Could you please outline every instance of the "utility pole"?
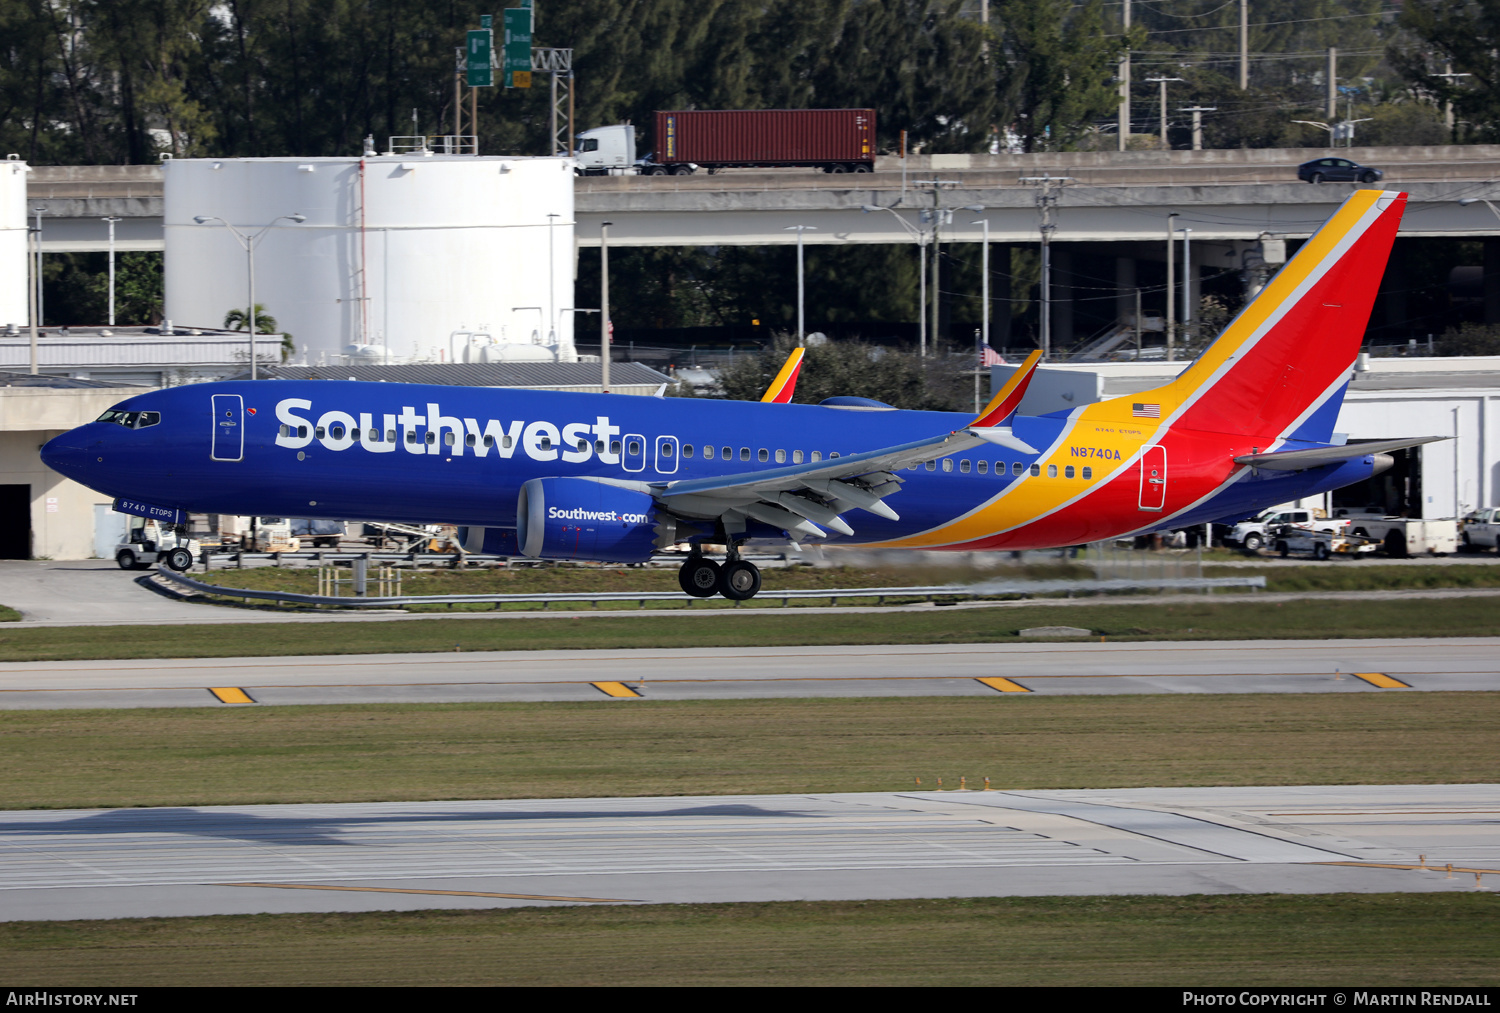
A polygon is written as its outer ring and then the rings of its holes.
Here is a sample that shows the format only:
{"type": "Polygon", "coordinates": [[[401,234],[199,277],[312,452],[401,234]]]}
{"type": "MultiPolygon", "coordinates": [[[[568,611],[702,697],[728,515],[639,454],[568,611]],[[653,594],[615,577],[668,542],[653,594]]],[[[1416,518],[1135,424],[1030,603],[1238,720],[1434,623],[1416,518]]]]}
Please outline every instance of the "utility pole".
{"type": "Polygon", "coordinates": [[[1176,213],[1169,213],[1167,227],[1166,269],[1165,319],[1166,355],[1167,361],[1174,361],[1175,327],[1174,311],[1175,283],[1174,238],[1176,213]]]}
{"type": "MultiPolygon", "coordinates": [[[[1128,48],[1122,54],[1119,66],[1119,85],[1120,103],[1118,113],[1118,151],[1127,150],[1131,124],[1130,88],[1131,80],[1131,61],[1130,52],[1128,48]]],[[[1123,31],[1128,38],[1131,26],[1131,9],[1130,0],[1123,0],[1123,31]]]]}
{"type": "Polygon", "coordinates": [[[1337,47],[1329,47],[1327,51],[1326,82],[1327,86],[1326,107],[1326,114],[1328,119],[1331,123],[1336,117],[1337,87],[1336,83],[1337,71],[1337,47]]]}
{"type": "Polygon", "coordinates": [[[1072,179],[1071,177],[1022,177],[1019,182],[1036,184],[1038,188],[1035,199],[1040,214],[1041,262],[1040,334],[1044,361],[1050,361],[1052,344],[1051,323],[1051,291],[1050,280],[1051,268],[1050,245],[1056,228],[1055,215],[1058,198],[1056,189],[1072,179]]]}
{"type": "Polygon", "coordinates": [[[1191,228],[1181,229],[1183,236],[1183,263],[1181,328],[1183,340],[1185,345],[1191,342],[1193,271],[1190,248],[1191,228]]]}
{"type": "Polygon", "coordinates": [[[43,271],[42,240],[42,215],[47,211],[45,207],[38,206],[32,209],[36,224],[34,230],[36,236],[35,259],[35,281],[36,302],[34,318],[36,323],[40,326],[44,313],[43,271]]]}
{"type": "Polygon", "coordinates": [[[1242,91],[1248,89],[1248,0],[1239,0],[1239,87],[1242,91]]]}
{"type": "Polygon", "coordinates": [[[1201,114],[1204,112],[1217,111],[1217,107],[1204,107],[1196,106],[1190,107],[1180,107],[1178,111],[1192,113],[1192,150],[1202,150],[1202,131],[1201,114]]]}
{"type": "MultiPolygon", "coordinates": [[[[1453,108],[1452,98],[1450,94],[1444,101],[1444,116],[1446,128],[1451,135],[1455,128],[1456,124],[1453,108]]],[[[1445,72],[1432,76],[1444,78],[1450,86],[1459,78],[1470,77],[1471,73],[1453,73],[1452,64],[1449,60],[1445,65],[1445,72]]]]}
{"type": "Polygon", "coordinates": [[[1147,78],[1146,83],[1158,83],[1160,87],[1160,135],[1161,145],[1164,150],[1168,149],[1167,90],[1167,84],[1171,82],[1183,82],[1185,79],[1173,77],[1171,78],[1162,77],[1158,78],[1147,78]]]}

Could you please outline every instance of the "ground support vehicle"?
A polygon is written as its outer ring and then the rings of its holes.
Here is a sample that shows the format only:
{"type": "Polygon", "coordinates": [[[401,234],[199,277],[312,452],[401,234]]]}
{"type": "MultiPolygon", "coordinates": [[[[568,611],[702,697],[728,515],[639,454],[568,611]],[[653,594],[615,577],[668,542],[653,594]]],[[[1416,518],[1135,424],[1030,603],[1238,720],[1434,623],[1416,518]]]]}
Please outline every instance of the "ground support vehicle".
{"type": "Polygon", "coordinates": [[[1253,518],[1235,524],[1223,539],[1224,544],[1239,547],[1252,554],[1270,543],[1269,530],[1285,525],[1307,525],[1325,517],[1324,511],[1317,509],[1275,507],[1264,511],[1253,518]]]}
{"type": "Polygon", "coordinates": [[[1460,548],[1464,551],[1482,551],[1493,548],[1500,549],[1500,508],[1492,507],[1478,510],[1464,519],[1460,536],[1460,548]]]}
{"type": "Polygon", "coordinates": [[[337,548],[346,534],[346,524],[342,521],[315,519],[290,519],[290,533],[297,537],[300,542],[310,542],[313,548],[337,548]]]}
{"type": "Polygon", "coordinates": [[[220,537],[223,545],[247,552],[295,552],[301,548],[301,540],[292,534],[290,521],[285,518],[220,515],[220,537]]]}
{"type": "Polygon", "coordinates": [[[622,124],[595,128],[579,133],[575,156],[579,175],[603,175],[637,173],[651,175],[688,175],[701,168],[713,173],[726,168],[811,167],[830,173],[865,173],[873,171],[875,160],[875,112],[871,109],[667,111],[655,113],[654,152],[637,161],[634,125],[622,124]]]}
{"type": "Polygon", "coordinates": [[[1315,559],[1321,560],[1337,557],[1357,558],[1362,555],[1371,555],[1381,546],[1374,540],[1349,533],[1345,523],[1337,526],[1325,525],[1317,527],[1287,524],[1273,529],[1272,536],[1277,553],[1284,558],[1294,554],[1306,554],[1315,559]]]}
{"type": "Polygon", "coordinates": [[[1458,523],[1455,518],[1437,519],[1421,519],[1340,510],[1336,513],[1339,518],[1348,520],[1353,534],[1374,539],[1382,544],[1382,552],[1388,557],[1403,558],[1412,555],[1443,555],[1456,552],[1459,544],[1458,523]]]}
{"type": "Polygon", "coordinates": [[[188,537],[185,525],[169,525],[164,528],[157,520],[133,515],[127,529],[126,540],[115,546],[115,558],[120,568],[127,570],[141,570],[160,564],[181,572],[189,570],[201,550],[201,543],[188,537]]]}

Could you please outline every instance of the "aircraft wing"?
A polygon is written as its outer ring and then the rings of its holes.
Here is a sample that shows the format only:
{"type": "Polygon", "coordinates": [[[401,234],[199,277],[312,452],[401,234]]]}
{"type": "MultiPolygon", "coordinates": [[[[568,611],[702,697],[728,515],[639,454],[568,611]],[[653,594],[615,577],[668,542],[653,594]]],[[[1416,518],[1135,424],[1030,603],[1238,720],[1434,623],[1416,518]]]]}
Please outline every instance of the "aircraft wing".
{"type": "Polygon", "coordinates": [[[1299,450],[1292,450],[1239,456],[1234,458],[1235,463],[1272,471],[1296,471],[1305,470],[1339,462],[1452,438],[1444,436],[1410,438],[1364,442],[1333,447],[1299,450]]]}
{"type": "Polygon", "coordinates": [[[882,500],[900,489],[902,480],[896,471],[965,450],[976,448],[987,442],[979,432],[966,429],[887,448],[776,469],[651,485],[654,496],[668,509],[688,517],[713,518],[731,522],[750,517],[783,529],[795,536],[825,537],[819,523],[844,534],[853,534],[853,528],[838,515],[852,508],[862,509],[896,521],[900,516],[882,500]]]}

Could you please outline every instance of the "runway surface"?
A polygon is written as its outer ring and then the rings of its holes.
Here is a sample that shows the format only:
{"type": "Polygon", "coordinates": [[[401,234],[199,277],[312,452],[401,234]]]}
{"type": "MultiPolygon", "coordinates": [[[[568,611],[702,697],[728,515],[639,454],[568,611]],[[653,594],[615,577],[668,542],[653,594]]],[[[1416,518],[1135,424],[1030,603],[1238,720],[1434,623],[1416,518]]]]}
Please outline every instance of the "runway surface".
{"type": "Polygon", "coordinates": [[[1500,638],[1373,640],[834,646],[449,653],[248,658],[0,663],[0,709],[83,707],[222,706],[406,702],[609,701],[866,696],[996,696],[1170,693],[1500,691],[1500,638]]]}
{"type": "Polygon", "coordinates": [[[1217,788],[636,798],[0,812],[0,920],[158,916],[227,913],[485,908],[544,904],[810,900],[1015,895],[1494,891],[1500,887],[1500,785],[1217,788]]]}

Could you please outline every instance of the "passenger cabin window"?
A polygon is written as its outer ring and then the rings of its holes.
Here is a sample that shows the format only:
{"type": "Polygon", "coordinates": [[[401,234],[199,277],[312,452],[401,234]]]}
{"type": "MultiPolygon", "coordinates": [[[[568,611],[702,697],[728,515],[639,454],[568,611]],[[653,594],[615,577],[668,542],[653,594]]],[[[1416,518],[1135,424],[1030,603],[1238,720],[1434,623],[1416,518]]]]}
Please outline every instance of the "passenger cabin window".
{"type": "MultiPolygon", "coordinates": [[[[610,447],[611,454],[615,455],[619,455],[621,451],[621,445],[620,441],[616,440],[611,442],[610,447]]],[[[509,444],[509,440],[507,437],[506,443],[507,447],[509,444]]]]}
{"type": "Polygon", "coordinates": [[[472,447],[476,445],[476,434],[470,433],[466,435],[465,441],[466,445],[472,447]]]}
{"type": "Polygon", "coordinates": [[[786,463],[786,451],[779,449],[775,451],[775,459],[777,463],[786,463]]]}
{"type": "Polygon", "coordinates": [[[456,443],[456,434],[451,431],[444,432],[444,443],[448,446],[454,446],[456,443]]]}
{"type": "Polygon", "coordinates": [[[493,447],[495,443],[495,438],[491,435],[486,435],[483,441],[485,447],[493,447]]]}
{"type": "Polygon", "coordinates": [[[746,447],[741,447],[739,453],[739,459],[742,461],[750,461],[750,449],[746,447]]]}
{"type": "MultiPolygon", "coordinates": [[[[385,442],[394,443],[398,442],[397,430],[388,430],[386,436],[385,442]]],[[[302,427],[304,431],[300,434],[305,436],[305,427],[302,427]]]]}
{"type": "Polygon", "coordinates": [[[925,463],[926,470],[931,471],[936,471],[936,460],[930,460],[925,463]]]}
{"type": "Polygon", "coordinates": [[[1075,477],[1075,467],[1071,465],[1065,466],[1064,476],[1071,479],[1075,477]]]}
{"type": "Polygon", "coordinates": [[[733,452],[731,447],[726,446],[721,448],[721,458],[727,461],[732,460],[733,456],[733,452]]]}
{"type": "Polygon", "coordinates": [[[1052,478],[1056,478],[1058,474],[1058,469],[1056,465],[1048,465],[1047,471],[1048,473],[1047,477],[1052,478]]]}
{"type": "Polygon", "coordinates": [[[635,440],[631,440],[628,447],[628,452],[633,456],[641,453],[641,444],[635,440]]]}
{"type": "Polygon", "coordinates": [[[821,452],[817,451],[811,451],[810,462],[816,463],[821,460],[821,452]]]}
{"type": "Polygon", "coordinates": [[[430,430],[425,433],[425,442],[430,445],[436,443],[436,434],[430,430]]]}
{"type": "Polygon", "coordinates": [[[952,458],[944,458],[942,462],[942,470],[947,473],[951,473],[954,469],[954,463],[952,458]]]}
{"type": "Polygon", "coordinates": [[[715,456],[715,448],[710,445],[706,445],[703,449],[703,458],[706,460],[713,460],[715,456]]]}
{"type": "Polygon", "coordinates": [[[767,449],[762,448],[757,451],[757,457],[758,461],[763,463],[769,461],[769,453],[767,449]]]}
{"type": "Polygon", "coordinates": [[[1017,476],[1022,475],[1025,468],[1022,462],[1013,462],[1012,469],[1012,474],[1017,476]]]}
{"type": "Polygon", "coordinates": [[[317,426],[315,429],[315,438],[320,439],[324,439],[326,434],[325,427],[321,426],[317,426]]]}
{"type": "Polygon", "coordinates": [[[960,464],[960,471],[966,474],[971,472],[971,462],[965,458],[960,464]]]}
{"type": "Polygon", "coordinates": [[[1089,465],[1082,468],[1082,478],[1086,480],[1092,479],[1092,469],[1089,465]]]}
{"type": "MultiPolygon", "coordinates": [[[[977,469],[979,475],[987,474],[989,462],[983,460],[977,461],[977,469]]],[[[1003,468],[997,468],[997,474],[1000,474],[1003,470],[1003,468]]]]}
{"type": "Polygon", "coordinates": [[[804,453],[800,450],[793,451],[792,460],[794,464],[799,464],[804,462],[804,453]]]}
{"type": "Polygon", "coordinates": [[[1039,477],[1041,473],[1041,469],[1039,464],[1032,464],[1029,469],[1031,477],[1039,477]]]}
{"type": "Polygon", "coordinates": [[[693,445],[683,445],[682,453],[683,458],[690,459],[694,457],[695,451],[693,445]]]}

